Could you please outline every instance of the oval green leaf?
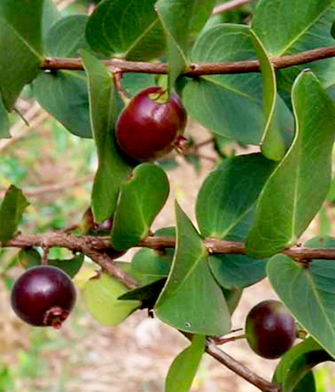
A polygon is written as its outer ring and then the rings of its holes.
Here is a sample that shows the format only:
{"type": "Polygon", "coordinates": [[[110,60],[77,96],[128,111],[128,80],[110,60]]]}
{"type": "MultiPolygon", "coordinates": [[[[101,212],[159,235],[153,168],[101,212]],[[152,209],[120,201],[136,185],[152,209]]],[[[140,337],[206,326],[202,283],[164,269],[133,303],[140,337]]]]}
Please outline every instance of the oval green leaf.
{"type": "Polygon", "coordinates": [[[335,297],[335,289],[334,285],[335,275],[335,265],[333,260],[314,260],[306,266],[301,265],[285,255],[276,255],[267,263],[267,272],[272,286],[282,301],[292,313],[299,322],[322,347],[334,358],[335,356],[335,315],[334,311],[335,297]]]}
{"type": "MultiPolygon", "coordinates": [[[[223,75],[204,75],[187,83],[182,93],[184,103],[191,117],[215,133],[246,144],[258,144],[261,139],[265,125],[263,109],[262,77],[254,72],[247,74],[223,75]]],[[[250,30],[247,26],[228,24],[221,24],[204,31],[198,38],[191,53],[192,63],[223,62],[248,60],[257,58],[250,30]]]]}
{"type": "Polygon", "coordinates": [[[113,226],[111,236],[113,247],[117,250],[126,250],[138,244],[138,242],[149,234],[149,230],[153,221],[166,202],[169,192],[169,182],[166,173],[158,166],[152,163],[143,163],[136,167],[130,177],[121,185],[121,191],[115,213],[113,226]]]}
{"type": "Polygon", "coordinates": [[[136,0],[105,0],[99,4],[95,11],[91,16],[88,22],[86,30],[86,39],[93,50],[107,56],[112,56],[123,57],[132,60],[146,61],[155,58],[161,54],[164,49],[165,43],[165,37],[159,20],[154,8],[156,0],[143,0],[139,2],[136,0]]]}
{"type": "Polygon", "coordinates": [[[192,339],[191,345],[182,351],[174,360],[171,365],[166,379],[165,388],[165,392],[188,392],[190,389],[198,368],[203,355],[205,351],[206,339],[206,335],[194,335],[192,339]]]}
{"type": "Polygon", "coordinates": [[[326,361],[333,361],[332,357],[316,342],[312,338],[308,338],[284,354],[277,367],[273,377],[273,382],[277,384],[281,385],[281,392],[295,392],[299,384],[310,372],[316,365],[326,361]]]}
{"type": "Polygon", "coordinates": [[[226,333],[230,330],[231,323],[229,310],[222,292],[220,288],[215,281],[210,271],[207,258],[208,254],[201,238],[189,219],[176,203],[177,237],[177,244],[174,259],[168,279],[164,288],[155,306],[156,315],[164,322],[178,329],[191,333],[205,334],[210,336],[219,335],[226,333]]]}
{"type": "MultiPolygon", "coordinates": [[[[91,138],[92,136],[89,115],[89,101],[86,78],[84,72],[74,71],[58,71],[55,73],[45,72],[40,74],[34,83],[34,90],[36,98],[42,107],[51,114],[68,130],[75,135],[84,138],[91,138]],[[76,113],[75,117],[72,113],[76,113]]],[[[77,57],[80,49],[90,50],[85,38],[85,28],[88,18],[86,15],[73,15],[61,19],[50,29],[45,39],[45,50],[48,55],[54,57],[77,57]]]]}
{"type": "Polygon", "coordinates": [[[14,106],[15,102],[25,85],[35,79],[40,71],[40,67],[43,61],[42,50],[42,26],[43,0],[8,0],[0,2],[0,86],[3,100],[7,110],[11,110],[14,106]],[[33,10],[33,12],[27,12],[27,10],[33,10]]]}
{"type": "Polygon", "coordinates": [[[307,227],[320,208],[326,196],[331,179],[331,155],[334,138],[334,122],[335,116],[333,104],[315,76],[310,72],[303,72],[294,84],[292,95],[296,124],[296,133],[291,147],[269,178],[258,200],[256,210],[254,222],[246,241],[246,248],[249,256],[259,258],[270,256],[290,245],[294,244],[307,227]]]}
{"type": "Polygon", "coordinates": [[[126,301],[118,300],[118,297],[127,292],[127,288],[124,286],[113,277],[105,273],[100,273],[95,277],[91,278],[85,285],[83,291],[84,300],[90,313],[100,324],[108,326],[114,326],[119,324],[129,316],[133,312],[141,306],[141,302],[136,300],[128,300],[126,301]]]}
{"type": "Polygon", "coordinates": [[[119,154],[115,145],[114,130],[114,125],[122,106],[120,99],[115,90],[113,80],[107,69],[94,57],[90,54],[86,52],[82,52],[82,57],[88,81],[90,110],[90,121],[92,130],[98,153],[98,169],[94,180],[92,194],[92,201],[91,203],[95,221],[100,223],[109,218],[113,215],[115,208],[122,181],[130,174],[132,167],[127,163],[123,159],[119,154]]]}
{"type": "Polygon", "coordinates": [[[167,40],[170,87],[172,89],[178,76],[184,71],[188,61],[189,49],[189,40],[192,33],[195,34],[199,32],[210,16],[216,0],[209,0],[205,1],[199,0],[159,0],[156,4],[156,8],[166,34],[167,40]]]}
{"type": "Polygon", "coordinates": [[[11,185],[6,192],[0,208],[0,241],[3,242],[9,241],[14,235],[17,230],[18,225],[22,217],[24,211],[30,204],[25,197],[20,189],[19,189],[13,185],[11,185]]]}
{"type": "MultiPolygon", "coordinates": [[[[308,50],[334,45],[334,41],[330,33],[331,29],[331,25],[335,17],[335,4],[334,0],[317,1],[313,0],[261,0],[256,8],[252,23],[252,28],[256,33],[262,42],[266,50],[271,57],[278,57],[308,50]],[[294,24],[290,22],[294,16],[294,24]]],[[[321,80],[323,86],[327,87],[334,84],[335,80],[335,59],[327,59],[327,60],[311,63],[309,66],[321,80]]],[[[277,74],[280,84],[282,78],[290,87],[303,66],[297,66],[284,70],[280,70],[277,74]]]]}

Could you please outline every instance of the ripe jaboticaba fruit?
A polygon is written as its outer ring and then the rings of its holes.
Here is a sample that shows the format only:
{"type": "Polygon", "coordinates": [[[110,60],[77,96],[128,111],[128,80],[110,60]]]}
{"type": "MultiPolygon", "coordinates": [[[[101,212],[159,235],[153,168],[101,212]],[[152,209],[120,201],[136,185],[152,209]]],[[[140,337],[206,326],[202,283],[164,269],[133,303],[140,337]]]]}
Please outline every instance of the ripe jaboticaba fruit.
{"type": "Polygon", "coordinates": [[[250,346],[254,352],[263,357],[269,359],[273,359],[278,358],[291,348],[296,338],[297,333],[295,321],[288,311],[279,301],[271,300],[266,300],[253,307],[247,316],[245,330],[246,338],[250,346]]]}
{"type": "Polygon", "coordinates": [[[140,162],[153,160],[171,151],[181,138],[185,128],[187,119],[186,112],[177,93],[171,93],[169,100],[166,102],[166,93],[161,87],[155,86],[144,90],[132,98],[128,104],[121,113],[116,124],[116,140],[121,150],[129,157],[140,162]]]}
{"type": "Polygon", "coordinates": [[[16,280],[11,292],[11,304],[13,309],[17,316],[27,323],[34,326],[50,326],[59,329],[73,308],[76,298],[76,292],[73,284],[69,276],[61,270],[55,267],[49,266],[37,266],[29,269],[16,280]]]}

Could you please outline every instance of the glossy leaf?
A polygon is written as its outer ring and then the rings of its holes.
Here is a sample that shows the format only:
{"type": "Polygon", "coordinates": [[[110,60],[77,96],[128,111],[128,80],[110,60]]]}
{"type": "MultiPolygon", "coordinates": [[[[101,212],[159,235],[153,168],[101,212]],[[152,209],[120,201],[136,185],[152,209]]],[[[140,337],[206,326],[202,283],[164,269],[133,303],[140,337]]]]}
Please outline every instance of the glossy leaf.
{"type": "Polygon", "coordinates": [[[2,202],[0,209],[0,241],[3,242],[9,241],[14,235],[17,230],[18,225],[22,217],[24,210],[29,206],[29,202],[26,199],[21,190],[13,185],[11,185],[6,192],[5,196],[2,202]]]}
{"type": "Polygon", "coordinates": [[[43,61],[41,36],[42,34],[42,22],[43,0],[8,0],[0,2],[0,84],[3,100],[7,110],[11,110],[23,87],[37,76],[39,72],[39,68],[43,61]]]}
{"type": "Polygon", "coordinates": [[[175,82],[178,77],[184,70],[188,62],[188,58],[189,40],[192,33],[198,33],[202,28],[210,16],[216,0],[209,0],[205,1],[199,0],[158,0],[156,4],[156,8],[166,34],[168,47],[168,57],[170,84],[170,88],[173,88],[175,82]]]}
{"type": "Polygon", "coordinates": [[[165,392],[188,392],[190,389],[194,378],[205,350],[206,339],[206,335],[194,335],[190,346],[185,349],[176,357],[171,365],[166,379],[165,388],[165,392]]]}
{"type": "Polygon", "coordinates": [[[266,275],[265,266],[266,268],[267,259],[257,260],[241,255],[225,255],[218,254],[209,256],[209,264],[212,272],[215,278],[221,286],[227,289],[240,289],[251,285],[263,279],[266,275]]]}
{"type": "Polygon", "coordinates": [[[132,167],[124,161],[116,149],[114,137],[114,124],[118,114],[121,110],[121,102],[115,90],[112,78],[105,67],[95,58],[87,52],[83,52],[82,55],[84,66],[87,74],[89,89],[90,111],[90,122],[98,152],[99,166],[94,181],[92,193],[92,208],[95,222],[100,223],[109,218],[113,215],[122,181],[130,174],[132,167]]]}
{"type": "Polygon", "coordinates": [[[106,0],[99,4],[95,11],[91,16],[88,22],[86,30],[86,38],[93,50],[107,56],[123,57],[130,60],[138,60],[143,61],[155,58],[161,54],[165,45],[165,39],[161,25],[154,7],[156,0],[143,0],[139,2],[135,0],[106,0]]]}
{"type": "Polygon", "coordinates": [[[83,73],[75,71],[59,71],[56,75],[49,73],[43,73],[39,75],[34,83],[34,90],[36,98],[41,106],[58,120],[67,129],[74,135],[85,138],[91,138],[92,134],[89,117],[89,104],[86,78],[83,73]]]}
{"type": "Polygon", "coordinates": [[[314,260],[306,268],[285,255],[276,255],[267,263],[267,272],[272,286],[282,301],[292,313],[299,322],[322,347],[333,357],[335,357],[335,315],[334,311],[335,301],[335,290],[334,286],[335,272],[335,265],[333,260],[314,260]]]}
{"type": "MultiPolygon", "coordinates": [[[[304,1],[298,0],[261,0],[258,4],[253,18],[252,27],[262,42],[270,56],[278,57],[321,47],[329,46],[333,46],[334,42],[330,33],[331,29],[331,25],[335,17],[335,11],[334,0],[326,0],[320,1],[308,0],[304,1]]],[[[335,83],[334,73],[335,65],[335,59],[329,59],[324,61],[307,64],[321,79],[323,85],[327,87],[335,83]]],[[[280,70],[278,73],[279,79],[284,79],[290,86],[303,66],[301,67],[292,67],[286,70],[280,70]]]]}
{"type": "Polygon", "coordinates": [[[296,122],[296,135],[289,150],[269,178],[258,200],[254,222],[246,241],[246,247],[249,256],[262,258],[272,255],[280,251],[290,244],[294,244],[318,211],[326,197],[331,178],[331,154],[334,136],[334,106],[314,75],[310,72],[303,72],[295,83],[293,90],[293,103],[296,122]]]}
{"type": "Polygon", "coordinates": [[[152,163],[143,163],[136,167],[129,178],[122,183],[120,195],[115,213],[113,226],[111,236],[113,247],[117,250],[126,250],[138,244],[139,241],[147,236],[152,223],[155,218],[164,205],[169,194],[169,182],[166,173],[158,166],[152,163]]]}
{"type": "Polygon", "coordinates": [[[196,333],[210,335],[219,335],[229,332],[231,324],[229,311],[225,299],[221,290],[215,281],[210,272],[207,259],[208,255],[201,238],[188,218],[176,203],[177,237],[177,243],[175,255],[170,273],[165,286],[155,306],[156,315],[164,322],[178,329],[192,333],[196,333]],[[210,302],[211,306],[207,306],[210,302]]]}
{"type": "MultiPolygon", "coordinates": [[[[42,107],[50,113],[72,133],[80,137],[88,138],[92,137],[89,115],[89,102],[87,85],[87,81],[84,72],[63,70],[55,73],[45,72],[39,75],[34,84],[35,96],[42,107]]],[[[88,18],[86,15],[74,15],[60,19],[49,31],[45,39],[45,48],[47,55],[54,57],[78,57],[78,51],[81,49],[90,50],[85,38],[85,28],[88,18]]]]}
{"type": "Polygon", "coordinates": [[[95,277],[91,278],[84,286],[83,293],[84,300],[90,313],[100,324],[108,326],[114,326],[119,324],[131,314],[135,310],[141,306],[141,302],[136,300],[129,300],[125,301],[119,300],[117,298],[129,290],[113,277],[105,273],[100,273],[95,277]]]}
{"type": "Polygon", "coordinates": [[[198,225],[203,236],[224,239],[233,231],[250,212],[253,208],[262,189],[267,179],[275,167],[275,163],[267,159],[261,154],[247,154],[224,160],[215,170],[211,172],[204,182],[199,192],[196,207],[196,214],[198,225]]]}
{"type": "MultiPolygon", "coordinates": [[[[264,155],[269,159],[277,161],[281,160],[285,154],[286,150],[286,145],[284,137],[280,128],[280,122],[278,116],[278,106],[281,102],[278,102],[276,76],[273,64],[272,64],[264,47],[255,33],[251,30],[252,35],[255,48],[260,64],[263,80],[264,108],[266,123],[261,142],[261,149],[264,155]]],[[[289,108],[285,109],[289,112],[289,108]]]]}
{"type": "MultiPolygon", "coordinates": [[[[261,139],[265,124],[262,103],[263,99],[262,86],[262,79],[260,75],[255,73],[247,74],[223,75],[205,75],[187,82],[182,94],[183,101],[191,117],[215,133],[243,143],[252,144],[258,144],[261,139]]],[[[247,26],[227,24],[221,24],[204,31],[198,38],[191,53],[191,61],[195,63],[222,62],[248,60],[257,58],[250,30],[247,26]]]]}
{"type": "Polygon", "coordinates": [[[323,362],[333,360],[331,356],[316,342],[312,338],[308,338],[284,354],[277,367],[272,382],[280,384],[283,392],[295,392],[296,388],[306,375],[317,365],[323,362]]]}
{"type": "MultiPolygon", "coordinates": [[[[56,267],[62,270],[66,273],[72,278],[78,273],[84,261],[84,254],[79,254],[70,259],[60,259],[62,260],[50,259],[48,261],[48,265],[56,267]]],[[[33,248],[28,249],[22,249],[18,255],[20,264],[27,269],[36,266],[41,265],[42,260],[40,255],[38,251],[33,248]]]]}
{"type": "Polygon", "coordinates": [[[9,121],[7,112],[2,100],[1,93],[0,95],[0,139],[3,138],[10,138],[11,136],[9,132],[9,121]]]}
{"type": "MultiPolygon", "coordinates": [[[[206,179],[199,192],[196,207],[196,213],[198,224],[202,234],[206,237],[212,237],[220,239],[228,239],[236,241],[244,241],[245,237],[251,226],[255,203],[268,177],[275,167],[275,163],[267,159],[261,154],[249,154],[227,159],[220,164],[206,179]]],[[[243,255],[217,255],[209,256],[209,265],[214,276],[221,286],[227,288],[242,288],[250,285],[265,277],[265,270],[266,260],[254,260],[243,255]]]]}
{"type": "Polygon", "coordinates": [[[158,251],[146,248],[142,248],[135,254],[132,260],[132,267],[135,271],[144,275],[155,277],[164,277],[168,276],[173,256],[173,250],[165,251],[158,251]]]}

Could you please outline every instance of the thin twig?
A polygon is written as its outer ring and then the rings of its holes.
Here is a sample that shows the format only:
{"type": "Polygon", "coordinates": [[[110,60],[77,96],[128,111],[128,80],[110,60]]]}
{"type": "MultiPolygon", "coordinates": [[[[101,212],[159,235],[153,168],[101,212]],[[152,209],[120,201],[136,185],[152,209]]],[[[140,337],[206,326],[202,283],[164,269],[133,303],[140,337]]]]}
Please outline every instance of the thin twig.
{"type": "Polygon", "coordinates": [[[238,375],[264,392],[279,392],[281,388],[264,379],[253,372],[242,364],[220,349],[211,341],[207,339],[206,351],[207,353],[238,375]]]}
{"type": "MultiPolygon", "coordinates": [[[[260,62],[257,60],[245,60],[247,61],[196,64],[192,64],[187,67],[182,75],[189,77],[194,77],[204,75],[227,74],[234,74],[256,72],[260,72],[260,62]]],[[[274,57],[270,59],[275,69],[280,69],[308,63],[333,57],[335,56],[335,46],[330,47],[323,47],[280,57],[274,57]]],[[[168,68],[166,64],[160,63],[150,63],[130,61],[112,58],[101,62],[112,69],[118,68],[121,72],[126,73],[130,72],[135,73],[164,74],[168,74],[168,68]]],[[[46,57],[41,69],[56,70],[62,69],[73,70],[83,70],[83,65],[81,59],[75,58],[56,58],[46,57]]]]}
{"type": "Polygon", "coordinates": [[[230,11],[243,5],[249,3],[256,1],[257,0],[233,0],[222,4],[215,7],[214,8],[212,14],[213,16],[224,13],[228,11],[230,11]]]}

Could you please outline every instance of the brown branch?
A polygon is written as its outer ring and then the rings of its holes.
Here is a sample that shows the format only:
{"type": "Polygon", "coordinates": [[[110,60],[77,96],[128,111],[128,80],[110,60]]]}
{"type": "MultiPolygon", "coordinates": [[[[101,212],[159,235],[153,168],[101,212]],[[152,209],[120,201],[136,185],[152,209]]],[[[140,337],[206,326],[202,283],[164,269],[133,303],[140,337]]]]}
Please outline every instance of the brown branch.
{"type": "MultiPolygon", "coordinates": [[[[260,62],[257,60],[245,60],[247,61],[195,64],[190,64],[186,69],[182,76],[194,77],[203,75],[226,74],[232,74],[256,72],[260,72],[260,62]]],[[[335,56],[335,46],[331,47],[323,47],[280,57],[274,57],[270,59],[275,69],[281,69],[304,64],[333,57],[335,56]]],[[[162,63],[153,63],[137,62],[118,59],[109,59],[101,62],[112,69],[118,68],[120,72],[125,73],[131,72],[136,73],[163,74],[167,74],[168,70],[167,65],[162,63]]],[[[50,70],[57,70],[61,69],[74,70],[83,70],[83,65],[81,59],[69,58],[53,58],[47,57],[44,61],[41,69],[50,70]]]]}
{"type": "Polygon", "coordinates": [[[238,375],[264,392],[279,392],[281,388],[264,379],[253,372],[242,364],[220,349],[211,341],[208,339],[206,347],[206,352],[211,356],[231,370],[238,375]]]}
{"type": "Polygon", "coordinates": [[[257,0],[234,0],[215,6],[212,13],[213,16],[224,13],[228,11],[230,11],[243,5],[249,3],[256,1],[257,0]]]}
{"type": "MultiPolygon", "coordinates": [[[[14,238],[7,242],[0,245],[3,247],[11,247],[24,248],[38,246],[59,247],[63,247],[73,251],[78,251],[89,255],[90,251],[95,251],[102,252],[108,249],[113,249],[109,237],[87,236],[78,236],[62,231],[57,231],[41,234],[24,234],[18,233],[14,238]]],[[[335,259],[335,248],[307,248],[299,246],[293,246],[280,252],[298,261],[314,259],[335,259]]],[[[246,254],[244,244],[239,242],[228,241],[211,238],[206,238],[204,243],[210,254],[246,254]]],[[[144,247],[154,249],[175,248],[175,238],[168,236],[150,236],[139,243],[138,247],[144,247]]]]}

